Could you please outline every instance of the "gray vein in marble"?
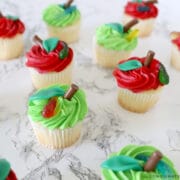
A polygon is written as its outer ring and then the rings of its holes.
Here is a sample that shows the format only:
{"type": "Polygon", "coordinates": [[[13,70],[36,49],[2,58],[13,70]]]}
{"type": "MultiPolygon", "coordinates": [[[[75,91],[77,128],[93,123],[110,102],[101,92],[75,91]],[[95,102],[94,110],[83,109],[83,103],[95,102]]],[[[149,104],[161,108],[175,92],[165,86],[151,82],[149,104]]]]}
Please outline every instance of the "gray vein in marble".
{"type": "Polygon", "coordinates": [[[180,151],[180,130],[168,130],[167,133],[169,144],[170,148],[171,146],[172,151],[180,151]]]}

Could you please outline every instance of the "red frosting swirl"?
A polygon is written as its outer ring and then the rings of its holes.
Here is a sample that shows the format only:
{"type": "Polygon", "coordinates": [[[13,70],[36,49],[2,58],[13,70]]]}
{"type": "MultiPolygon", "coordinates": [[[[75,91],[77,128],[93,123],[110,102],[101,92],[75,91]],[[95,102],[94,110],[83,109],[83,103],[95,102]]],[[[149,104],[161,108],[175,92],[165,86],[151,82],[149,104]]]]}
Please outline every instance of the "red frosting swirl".
{"type": "Polygon", "coordinates": [[[146,5],[145,6],[144,2],[140,3],[136,2],[128,2],[126,6],[125,7],[125,13],[136,18],[142,19],[153,18],[157,17],[158,13],[158,9],[157,8],[153,3],[146,5]],[[150,10],[146,11],[142,11],[138,10],[139,8],[140,7],[146,7],[150,10]]]}
{"type": "Polygon", "coordinates": [[[35,68],[39,73],[55,72],[59,72],[63,70],[65,68],[71,63],[73,56],[73,52],[71,48],[68,48],[68,56],[63,59],[60,59],[59,56],[60,51],[64,48],[63,43],[60,41],[59,41],[55,49],[49,53],[39,45],[35,45],[31,48],[30,52],[27,53],[27,59],[26,66],[35,68]]]}
{"type": "MultiPolygon", "coordinates": [[[[118,68],[115,69],[113,73],[114,77],[115,76],[118,86],[123,88],[128,89],[136,93],[152,89],[156,89],[160,86],[162,86],[162,85],[159,80],[158,75],[159,75],[160,63],[158,60],[154,59],[153,59],[148,67],[147,66],[143,66],[139,68],[132,70],[127,71],[123,71],[118,68]]],[[[133,58],[131,58],[127,60],[126,61],[136,59],[134,60],[138,60],[143,64],[145,60],[145,58],[131,57],[133,58]]],[[[124,61],[122,63],[122,60],[119,64],[123,63],[124,61]]]]}
{"type": "Polygon", "coordinates": [[[8,180],[17,180],[17,178],[14,172],[11,170],[7,178],[5,179],[8,180]]]}
{"type": "Polygon", "coordinates": [[[180,51],[180,37],[177,38],[172,40],[172,41],[176,46],[177,44],[177,46],[180,51]]]}
{"type": "Polygon", "coordinates": [[[25,30],[25,26],[24,25],[19,19],[15,20],[10,19],[5,17],[1,17],[3,18],[0,18],[0,37],[3,38],[10,38],[18,34],[22,34],[25,30]]]}

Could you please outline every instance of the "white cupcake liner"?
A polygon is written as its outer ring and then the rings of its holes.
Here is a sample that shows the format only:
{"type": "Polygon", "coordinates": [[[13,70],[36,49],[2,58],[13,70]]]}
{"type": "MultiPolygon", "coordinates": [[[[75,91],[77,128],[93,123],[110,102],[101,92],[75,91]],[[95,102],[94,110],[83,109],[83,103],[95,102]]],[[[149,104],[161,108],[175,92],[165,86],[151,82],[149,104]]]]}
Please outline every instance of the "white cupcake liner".
{"type": "Polygon", "coordinates": [[[29,68],[31,75],[32,82],[35,88],[38,89],[50,86],[54,84],[71,84],[72,80],[72,74],[73,62],[71,62],[65,69],[59,72],[40,73],[34,69],[33,68],[29,68]]]}
{"type": "Polygon", "coordinates": [[[131,51],[126,51],[118,50],[120,51],[107,49],[102,46],[98,45],[95,36],[93,39],[93,50],[94,62],[98,64],[103,67],[112,68],[116,67],[119,62],[123,60],[125,60],[129,58],[131,54],[131,51]]]}
{"type": "MultiPolygon", "coordinates": [[[[134,29],[138,29],[139,31],[139,37],[144,37],[148,36],[152,33],[154,26],[155,22],[155,18],[149,18],[144,20],[136,18],[138,19],[138,23],[131,28],[134,29]]],[[[124,14],[123,19],[123,24],[125,24],[132,20],[134,18],[126,14],[124,14]]]]}
{"type": "Polygon", "coordinates": [[[130,111],[135,112],[142,113],[147,111],[152,107],[155,105],[159,98],[160,94],[162,90],[162,87],[157,88],[159,89],[154,90],[150,90],[138,93],[135,93],[127,89],[121,88],[119,88],[118,97],[118,101],[121,106],[126,109],[130,111]]]}
{"type": "Polygon", "coordinates": [[[0,60],[7,60],[19,57],[23,52],[24,44],[23,40],[23,36],[22,34],[18,34],[14,37],[10,38],[0,38],[0,60]]]}
{"type": "Polygon", "coordinates": [[[78,21],[72,25],[71,26],[61,27],[55,27],[47,25],[47,29],[48,31],[49,37],[56,37],[63,41],[64,41],[69,44],[70,43],[76,42],[79,38],[80,30],[80,26],[81,22],[80,20],[78,21]]]}
{"type": "Polygon", "coordinates": [[[172,45],[171,58],[171,63],[172,65],[175,69],[180,70],[180,51],[176,45],[172,45]]]}
{"type": "Polygon", "coordinates": [[[34,132],[39,143],[49,148],[56,149],[64,148],[70,146],[76,142],[79,138],[81,133],[82,126],[82,122],[80,122],[73,127],[71,128],[67,128],[62,130],[60,129],[55,129],[51,130],[43,126],[41,123],[35,122],[30,119],[34,132]]]}

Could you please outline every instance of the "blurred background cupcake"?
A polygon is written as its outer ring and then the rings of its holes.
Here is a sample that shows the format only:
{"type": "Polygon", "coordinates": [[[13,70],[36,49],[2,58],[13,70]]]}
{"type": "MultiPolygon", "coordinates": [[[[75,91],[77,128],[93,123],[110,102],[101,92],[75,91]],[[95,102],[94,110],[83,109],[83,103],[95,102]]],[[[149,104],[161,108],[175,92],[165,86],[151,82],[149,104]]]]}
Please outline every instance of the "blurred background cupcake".
{"type": "Polygon", "coordinates": [[[43,19],[47,26],[49,37],[56,37],[63,41],[64,41],[67,43],[71,43],[76,42],[79,38],[80,28],[81,20],[81,16],[80,12],[75,5],[71,5],[71,4],[73,1],[74,0],[69,0],[67,3],[63,4],[55,4],[51,5],[44,10],[43,15],[43,19]]]}
{"type": "Polygon", "coordinates": [[[33,127],[34,132],[39,142],[44,145],[48,147],[57,149],[66,147],[71,145],[76,142],[79,138],[81,133],[82,126],[82,122],[87,112],[87,107],[86,98],[84,92],[77,87],[77,86],[73,84],[70,86],[66,85],[62,86],[58,85],[52,86],[38,91],[31,96],[30,95],[28,106],[28,115],[31,123],[33,127]]]}
{"type": "Polygon", "coordinates": [[[116,66],[120,60],[123,60],[128,58],[133,50],[136,48],[137,44],[137,39],[138,31],[136,30],[131,30],[130,28],[138,22],[135,18],[129,22],[124,26],[118,23],[113,23],[105,24],[97,28],[95,38],[94,36],[93,43],[93,52],[96,63],[103,67],[112,68],[116,66]]]}
{"type": "Polygon", "coordinates": [[[68,47],[68,46],[65,42],[61,41],[56,38],[50,38],[45,40],[41,40],[38,36],[34,36],[34,40],[36,43],[30,50],[27,54],[27,60],[26,65],[29,69],[31,74],[32,82],[35,88],[39,89],[40,88],[46,87],[51,85],[59,83],[60,84],[71,84],[72,79],[73,59],[73,53],[72,49],[68,47]]]}
{"type": "Polygon", "coordinates": [[[7,60],[17,58],[22,55],[24,47],[24,43],[23,36],[25,29],[24,23],[16,16],[6,15],[5,17],[0,11],[0,60],[7,60]]]}
{"type": "Polygon", "coordinates": [[[139,23],[133,27],[139,30],[139,36],[142,37],[149,36],[153,30],[155,22],[156,17],[157,19],[158,14],[158,10],[156,6],[153,4],[157,3],[157,0],[150,0],[146,1],[140,0],[131,0],[133,1],[128,1],[128,2],[125,7],[124,10],[123,22],[126,23],[133,18],[134,18],[138,19],[139,23]]]}

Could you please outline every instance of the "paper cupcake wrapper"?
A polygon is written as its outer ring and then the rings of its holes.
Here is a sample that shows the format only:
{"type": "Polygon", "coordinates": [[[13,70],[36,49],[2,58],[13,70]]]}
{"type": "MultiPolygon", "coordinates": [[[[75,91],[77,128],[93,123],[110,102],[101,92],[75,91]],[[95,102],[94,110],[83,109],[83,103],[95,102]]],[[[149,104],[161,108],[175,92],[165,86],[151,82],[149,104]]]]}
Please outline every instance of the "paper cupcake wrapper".
{"type": "Polygon", "coordinates": [[[96,39],[94,36],[93,41],[93,50],[94,62],[98,64],[103,67],[112,68],[116,67],[119,62],[121,61],[129,58],[131,54],[131,51],[119,51],[111,50],[107,49],[102,46],[98,45],[96,41],[96,39]]]}
{"type": "Polygon", "coordinates": [[[178,70],[180,70],[180,52],[177,46],[175,45],[172,46],[171,58],[171,62],[172,66],[178,70]]]}
{"type": "Polygon", "coordinates": [[[34,132],[39,143],[49,148],[56,149],[64,148],[70,146],[76,142],[79,138],[81,133],[82,126],[82,122],[81,122],[77,124],[73,127],[71,128],[67,128],[63,130],[59,129],[57,129],[51,130],[43,126],[39,123],[35,122],[31,120],[31,122],[34,132]]]}
{"type": "Polygon", "coordinates": [[[15,36],[16,37],[10,38],[0,38],[0,60],[7,60],[19,57],[22,54],[24,46],[23,37],[22,33],[15,36]]]}
{"type": "Polygon", "coordinates": [[[157,88],[159,89],[154,90],[150,90],[139,93],[134,93],[131,91],[126,89],[120,88],[119,87],[118,97],[118,101],[121,106],[126,109],[130,111],[135,112],[142,113],[147,111],[152,107],[155,105],[159,98],[159,96],[162,90],[162,87],[157,88]]]}
{"type": "Polygon", "coordinates": [[[79,21],[77,21],[77,22],[70,26],[62,27],[55,27],[47,25],[47,29],[48,31],[49,37],[56,37],[63,41],[64,41],[69,44],[70,43],[76,42],[79,38],[80,30],[80,26],[81,22],[79,21]]]}
{"type": "MultiPolygon", "coordinates": [[[[149,19],[141,20],[143,19],[138,19],[138,23],[131,28],[134,29],[138,29],[139,31],[139,37],[144,37],[148,36],[152,33],[154,26],[155,22],[155,18],[147,18],[149,19]]],[[[133,18],[133,17],[126,14],[125,14],[123,18],[123,24],[125,24],[132,20],[133,18]]]]}
{"type": "Polygon", "coordinates": [[[38,89],[42,88],[47,87],[54,84],[71,84],[72,80],[72,72],[73,62],[70,63],[65,69],[59,72],[42,73],[40,73],[34,69],[33,68],[29,68],[31,75],[32,82],[35,88],[38,89]]]}

